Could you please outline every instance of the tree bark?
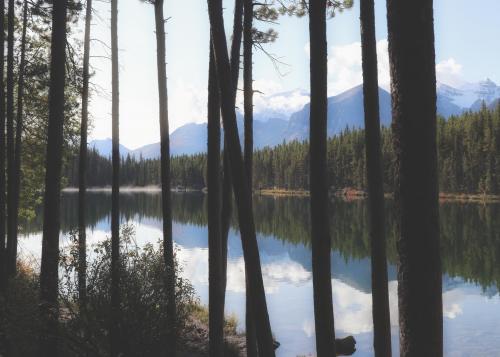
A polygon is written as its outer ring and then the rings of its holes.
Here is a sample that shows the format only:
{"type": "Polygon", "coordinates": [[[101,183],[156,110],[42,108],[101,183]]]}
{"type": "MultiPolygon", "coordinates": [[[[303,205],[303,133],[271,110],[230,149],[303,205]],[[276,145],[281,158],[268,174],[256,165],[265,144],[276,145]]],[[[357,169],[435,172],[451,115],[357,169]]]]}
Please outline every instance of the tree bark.
{"type": "Polygon", "coordinates": [[[89,71],[90,49],[90,37],[92,14],[92,0],[87,0],[85,20],[84,48],[83,69],[82,104],[82,115],[80,133],[79,171],[79,192],[78,225],[79,229],[78,252],[78,285],[80,309],[85,308],[87,297],[86,278],[87,272],[86,252],[87,248],[86,243],[86,218],[85,214],[86,208],[86,185],[87,163],[87,153],[88,115],[89,91],[89,71]]]}
{"type": "Polygon", "coordinates": [[[327,53],[326,26],[326,0],[310,1],[309,8],[310,56],[310,85],[311,91],[310,114],[310,188],[312,255],[315,324],[317,353],[318,357],[335,356],[335,340],[334,321],[332,301],[331,264],[330,258],[331,244],[329,230],[329,206],[326,159],[327,151],[327,53]]]}
{"type": "Polygon", "coordinates": [[[433,13],[433,1],[404,2],[397,0],[388,0],[387,7],[389,53],[391,76],[394,147],[396,154],[396,187],[395,191],[398,231],[397,244],[399,260],[398,271],[399,321],[400,329],[400,356],[443,356],[442,284],[439,231],[436,130],[436,81],[433,13]]]}
{"type": "Polygon", "coordinates": [[[224,303],[223,296],[224,294],[222,262],[221,208],[220,153],[220,101],[212,42],[210,42],[210,49],[208,91],[208,122],[207,126],[208,134],[207,163],[208,209],[208,233],[209,255],[209,353],[211,357],[222,357],[224,354],[224,303]]]}
{"type": "MultiPolygon", "coordinates": [[[[223,286],[225,292],[226,286],[227,254],[228,235],[230,227],[232,208],[232,181],[230,172],[229,155],[228,151],[224,148],[223,166],[222,207],[221,212],[222,218],[221,222],[222,226],[222,254],[223,260],[222,264],[223,274],[223,286]]],[[[233,31],[231,47],[230,67],[231,69],[231,82],[233,86],[234,98],[236,98],[237,89],[240,67],[240,54],[242,38],[243,18],[243,0],[235,0],[235,5],[233,23],[233,31]]],[[[225,301],[225,293],[223,298],[225,301]]]]}
{"type": "Polygon", "coordinates": [[[377,55],[375,31],[374,0],[360,0],[360,9],[362,54],[363,83],[366,153],[367,178],[371,250],[372,304],[372,310],[374,329],[374,349],[376,357],[388,357],[392,356],[391,347],[391,335],[388,288],[385,223],[382,160],[380,132],[379,103],[378,75],[377,70],[377,55]]]}
{"type": "Polygon", "coordinates": [[[7,194],[7,272],[8,278],[12,278],[16,273],[17,247],[17,241],[14,241],[14,226],[13,222],[14,212],[14,173],[15,161],[14,118],[14,31],[15,17],[14,6],[15,8],[14,0],[9,0],[8,5],[8,35],[7,44],[8,48],[7,61],[7,194]]]}
{"type": "Polygon", "coordinates": [[[40,282],[41,317],[42,325],[40,333],[40,356],[58,356],[57,344],[58,338],[57,334],[58,326],[58,273],[59,251],[60,207],[60,193],[63,141],[65,70],[66,19],[67,9],[67,0],[55,1],[53,5],[52,22],[51,57],[50,76],[49,109],[47,149],[45,184],[43,231],[40,282]]]}
{"type": "Polygon", "coordinates": [[[121,303],[120,288],[120,250],[119,231],[120,227],[119,202],[119,189],[120,179],[119,175],[120,165],[119,140],[119,77],[118,44],[117,19],[118,15],[118,0],[111,0],[111,46],[112,68],[112,196],[111,219],[111,326],[110,328],[111,356],[118,356],[122,351],[121,339],[120,308],[121,303]]]}
{"type": "MultiPolygon", "coordinates": [[[[253,43],[252,33],[253,23],[253,0],[244,0],[243,40],[243,69],[244,91],[244,160],[248,183],[251,193],[253,184],[252,176],[253,156],[253,88],[252,67],[253,55],[252,51],[253,43]]],[[[252,305],[250,300],[248,279],[246,279],[246,344],[248,357],[256,357],[258,354],[257,348],[254,315],[252,309],[252,305]]]]}
{"type": "Polygon", "coordinates": [[[154,4],[157,46],[158,87],[159,93],[159,113],[161,144],[161,171],[162,193],[163,235],[163,242],[165,266],[167,270],[166,283],[168,294],[167,317],[168,338],[167,342],[168,352],[169,356],[176,356],[177,333],[176,329],[175,272],[172,230],[171,195],[170,162],[168,113],[167,79],[165,58],[166,54],[165,43],[165,35],[163,7],[164,0],[156,0],[154,4]]]}
{"type": "Polygon", "coordinates": [[[25,66],[26,62],[25,58],[26,42],[26,36],[28,16],[28,5],[27,0],[24,0],[22,36],[21,41],[21,56],[18,71],[18,86],[16,132],[15,143],[13,183],[13,187],[12,218],[11,216],[12,224],[11,230],[12,228],[13,257],[17,257],[18,225],[21,178],[21,161],[22,143],[23,121],[24,79],[25,66]]]}
{"type": "MultiPolygon", "coordinates": [[[[6,241],[5,237],[6,229],[6,198],[5,159],[5,111],[4,66],[4,56],[5,32],[0,30],[0,294],[5,293],[6,283],[6,270],[7,266],[6,261],[7,257],[6,250],[6,241]]],[[[0,28],[4,29],[5,9],[5,3],[3,0],[0,5],[0,28]]]]}
{"type": "Polygon", "coordinates": [[[221,97],[222,115],[225,132],[225,138],[230,158],[231,175],[233,179],[233,185],[238,212],[239,223],[245,260],[247,267],[247,274],[252,299],[252,306],[255,313],[259,351],[266,356],[274,356],[273,338],[270,326],[260,263],[260,259],[256,237],[250,190],[242,157],[241,147],[238,135],[234,103],[235,97],[234,88],[231,82],[231,72],[224,29],[221,0],[208,0],[210,23],[217,68],[217,73],[221,97]]]}

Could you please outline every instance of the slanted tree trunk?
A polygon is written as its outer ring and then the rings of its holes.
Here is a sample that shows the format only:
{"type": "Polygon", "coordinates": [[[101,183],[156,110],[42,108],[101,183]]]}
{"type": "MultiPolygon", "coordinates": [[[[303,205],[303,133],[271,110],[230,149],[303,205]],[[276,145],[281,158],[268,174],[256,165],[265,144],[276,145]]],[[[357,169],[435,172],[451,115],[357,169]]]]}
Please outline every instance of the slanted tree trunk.
{"type": "Polygon", "coordinates": [[[222,357],[224,354],[224,303],[223,296],[224,294],[222,262],[221,208],[220,153],[220,101],[212,42],[210,42],[209,76],[208,83],[208,122],[207,126],[208,134],[207,161],[208,211],[208,233],[209,255],[209,353],[211,357],[222,357]]]}
{"type": "Polygon", "coordinates": [[[399,323],[400,329],[400,356],[443,356],[442,283],[439,232],[436,128],[436,81],[433,13],[433,0],[406,2],[395,0],[388,0],[387,6],[389,53],[391,76],[394,147],[396,155],[396,182],[395,189],[398,232],[397,243],[399,264],[398,271],[399,323]]]}
{"type": "Polygon", "coordinates": [[[111,324],[110,328],[111,352],[111,356],[119,356],[123,349],[121,338],[120,307],[121,302],[120,289],[120,264],[119,260],[120,252],[119,229],[120,225],[119,206],[119,189],[120,179],[119,175],[120,165],[119,140],[119,78],[118,45],[117,20],[118,12],[118,0],[111,0],[111,46],[112,68],[112,196],[111,219],[111,324]]]}
{"type": "MultiPolygon", "coordinates": [[[[253,82],[252,67],[253,55],[252,51],[253,43],[252,33],[253,23],[253,0],[244,0],[243,40],[243,69],[244,91],[244,160],[248,183],[251,193],[253,184],[252,176],[253,156],[253,82]]],[[[255,357],[258,355],[256,339],[255,323],[249,293],[248,278],[246,284],[246,339],[247,355],[250,357],[255,357]]]]}
{"type": "MultiPolygon", "coordinates": [[[[6,230],[5,222],[6,216],[6,197],[5,160],[5,111],[4,66],[4,54],[5,32],[0,30],[0,294],[5,293],[6,281],[6,261],[7,257],[5,244],[6,244],[5,236],[6,230]]],[[[4,28],[5,24],[4,23],[5,2],[3,0],[0,5],[0,28],[4,28]]]]}
{"type": "Polygon", "coordinates": [[[251,194],[246,175],[237,128],[234,104],[235,97],[234,88],[231,82],[231,71],[224,28],[221,0],[208,0],[208,4],[212,38],[217,68],[217,73],[221,98],[222,115],[225,132],[225,138],[230,158],[230,165],[237,208],[244,255],[251,296],[252,306],[255,313],[259,351],[263,356],[274,356],[273,339],[268,315],[260,262],[260,258],[257,244],[251,198],[251,194]]]}
{"type": "Polygon", "coordinates": [[[176,328],[175,273],[172,230],[171,195],[170,164],[169,132],[168,117],[168,106],[167,83],[165,55],[166,57],[165,42],[165,35],[163,7],[164,0],[157,0],[154,2],[155,14],[157,49],[158,83],[159,95],[159,113],[161,144],[161,171],[162,193],[163,235],[164,260],[167,271],[166,282],[168,293],[167,318],[168,336],[167,346],[169,356],[176,356],[176,341],[177,333],[176,328]]]}
{"type": "Polygon", "coordinates": [[[58,318],[59,313],[58,302],[58,273],[59,251],[60,207],[60,192],[63,140],[65,71],[66,18],[67,10],[67,0],[62,0],[53,2],[50,76],[49,109],[47,150],[45,184],[43,231],[40,282],[41,318],[42,324],[40,332],[40,356],[58,356],[57,342],[58,318]]]}
{"type": "Polygon", "coordinates": [[[360,0],[360,9],[362,56],[364,104],[365,122],[366,160],[367,172],[371,252],[372,300],[372,309],[374,329],[374,349],[376,357],[391,357],[391,338],[386,251],[385,224],[382,160],[380,132],[379,103],[378,75],[377,70],[377,54],[375,32],[374,0],[360,0]]]}
{"type": "Polygon", "coordinates": [[[329,230],[329,212],[327,170],[326,162],[327,148],[327,51],[326,28],[326,0],[310,1],[309,8],[310,55],[310,85],[311,91],[310,114],[310,189],[312,252],[312,259],[316,345],[318,357],[335,356],[335,342],[334,321],[332,301],[331,264],[330,258],[331,244],[329,230]]]}
{"type": "Polygon", "coordinates": [[[22,36],[21,41],[21,55],[18,73],[18,86],[16,132],[15,145],[13,183],[12,221],[12,231],[13,251],[14,257],[17,257],[18,225],[21,178],[21,161],[22,143],[23,121],[24,79],[25,66],[26,62],[25,58],[26,42],[26,36],[28,16],[28,5],[27,0],[24,0],[22,36]]]}
{"type": "Polygon", "coordinates": [[[7,274],[9,279],[14,276],[16,272],[17,248],[17,241],[14,241],[14,226],[13,222],[14,212],[14,161],[15,159],[14,120],[14,33],[15,15],[14,10],[14,0],[9,0],[8,5],[8,35],[7,44],[8,48],[7,59],[7,194],[7,274]]]}
{"type": "Polygon", "coordinates": [[[87,163],[87,145],[88,123],[89,87],[89,71],[90,49],[90,37],[92,14],[92,0],[87,0],[85,20],[84,48],[83,69],[82,104],[82,113],[80,133],[79,171],[79,190],[78,225],[79,229],[78,252],[78,286],[80,309],[85,308],[87,298],[86,275],[87,268],[86,255],[86,221],[85,217],[86,205],[86,185],[87,163]]]}

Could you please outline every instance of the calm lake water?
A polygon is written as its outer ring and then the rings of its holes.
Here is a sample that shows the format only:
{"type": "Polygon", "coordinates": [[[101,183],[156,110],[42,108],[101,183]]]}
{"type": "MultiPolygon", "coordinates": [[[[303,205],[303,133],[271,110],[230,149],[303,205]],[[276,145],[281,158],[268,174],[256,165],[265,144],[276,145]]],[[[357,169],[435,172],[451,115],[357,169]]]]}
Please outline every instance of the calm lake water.
{"type": "MultiPolygon", "coordinates": [[[[500,205],[442,203],[441,208],[441,240],[443,259],[443,289],[445,356],[500,356],[500,297],[498,289],[500,285],[500,205]]],[[[310,244],[309,239],[309,199],[291,197],[277,198],[256,196],[255,201],[256,225],[269,313],[274,334],[281,345],[277,354],[282,357],[294,357],[298,355],[312,355],[315,348],[310,244]]],[[[336,331],[338,337],[354,335],[357,341],[357,356],[373,356],[369,245],[367,225],[367,206],[365,201],[332,203],[332,278],[336,331]]],[[[174,193],[173,198],[173,230],[175,243],[179,250],[178,256],[183,268],[182,274],[191,281],[202,303],[208,303],[208,269],[206,195],[199,193],[174,193]]],[[[121,197],[122,224],[127,222],[135,226],[138,243],[156,243],[162,234],[160,194],[156,193],[123,193],[121,197]]],[[[240,329],[244,328],[245,288],[244,265],[240,240],[234,220],[229,239],[229,250],[226,313],[238,316],[240,329]]],[[[90,193],[88,204],[88,243],[92,244],[106,238],[110,233],[110,195],[106,193],[90,193]]],[[[389,284],[393,347],[396,356],[398,350],[396,256],[393,232],[393,209],[390,200],[387,204],[389,284]]],[[[24,225],[20,248],[22,256],[39,259],[41,248],[41,217],[34,222],[24,225]]],[[[68,231],[77,225],[77,194],[64,193],[62,204],[62,245],[68,243],[68,231]]]]}

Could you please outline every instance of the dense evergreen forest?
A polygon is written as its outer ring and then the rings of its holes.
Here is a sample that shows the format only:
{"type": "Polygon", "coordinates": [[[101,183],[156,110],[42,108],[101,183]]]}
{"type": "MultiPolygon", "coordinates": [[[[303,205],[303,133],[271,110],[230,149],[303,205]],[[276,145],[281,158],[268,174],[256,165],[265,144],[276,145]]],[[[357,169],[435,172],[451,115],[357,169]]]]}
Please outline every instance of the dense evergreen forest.
{"type": "MultiPolygon", "coordinates": [[[[498,194],[500,189],[500,106],[493,110],[484,108],[478,112],[468,112],[456,117],[438,119],[437,133],[439,160],[439,183],[441,192],[498,194]]],[[[255,151],[253,176],[254,188],[308,189],[309,185],[308,171],[309,157],[308,143],[294,141],[269,148],[255,151]]],[[[335,189],[350,188],[366,190],[365,159],[365,138],[363,130],[353,130],[346,128],[342,134],[328,140],[328,168],[329,186],[335,189]]],[[[203,153],[190,156],[185,155],[173,157],[171,162],[172,176],[172,185],[200,189],[206,187],[206,157],[203,153]]],[[[122,160],[121,184],[127,186],[160,185],[160,160],[128,157],[122,160]]],[[[111,163],[109,159],[101,156],[94,150],[89,151],[87,178],[88,186],[107,186],[111,184],[111,163]]],[[[381,142],[383,159],[384,187],[385,192],[394,192],[394,153],[390,128],[382,128],[381,142]]],[[[71,186],[78,186],[78,156],[66,168],[67,184],[71,186]]]]}

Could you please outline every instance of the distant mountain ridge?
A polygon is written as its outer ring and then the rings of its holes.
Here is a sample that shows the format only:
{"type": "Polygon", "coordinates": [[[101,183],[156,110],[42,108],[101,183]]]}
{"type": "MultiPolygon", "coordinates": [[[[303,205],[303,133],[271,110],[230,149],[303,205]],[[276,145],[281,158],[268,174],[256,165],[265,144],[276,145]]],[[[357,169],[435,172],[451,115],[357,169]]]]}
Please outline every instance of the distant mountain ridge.
{"type": "MultiPolygon", "coordinates": [[[[290,114],[286,110],[280,114],[276,109],[262,110],[254,118],[254,148],[258,149],[275,146],[281,143],[296,140],[302,141],[308,139],[309,133],[309,102],[300,110],[290,114]]],[[[500,100],[500,87],[489,79],[476,83],[464,83],[455,87],[444,83],[437,82],[437,113],[446,118],[463,113],[468,110],[477,111],[484,104],[491,108],[495,106],[500,100]]],[[[364,127],[364,113],[362,84],[337,95],[328,98],[328,137],[335,136],[347,128],[356,129],[364,127]]],[[[207,145],[207,136],[206,123],[199,124],[190,123],[180,127],[170,134],[170,147],[171,155],[176,156],[184,154],[188,155],[205,152],[207,145]]],[[[150,159],[159,158],[160,154],[160,143],[153,143],[131,150],[120,144],[120,153],[122,157],[130,156],[138,158],[150,159]]],[[[381,125],[386,126],[390,125],[391,119],[391,95],[385,90],[379,87],[379,100],[381,125]]],[[[89,146],[94,148],[102,155],[107,157],[111,156],[111,139],[90,141],[89,146]]],[[[237,120],[240,140],[243,140],[243,117],[238,111],[237,120]]],[[[287,95],[306,95],[302,92],[294,91],[280,94],[281,99],[287,95]]]]}

